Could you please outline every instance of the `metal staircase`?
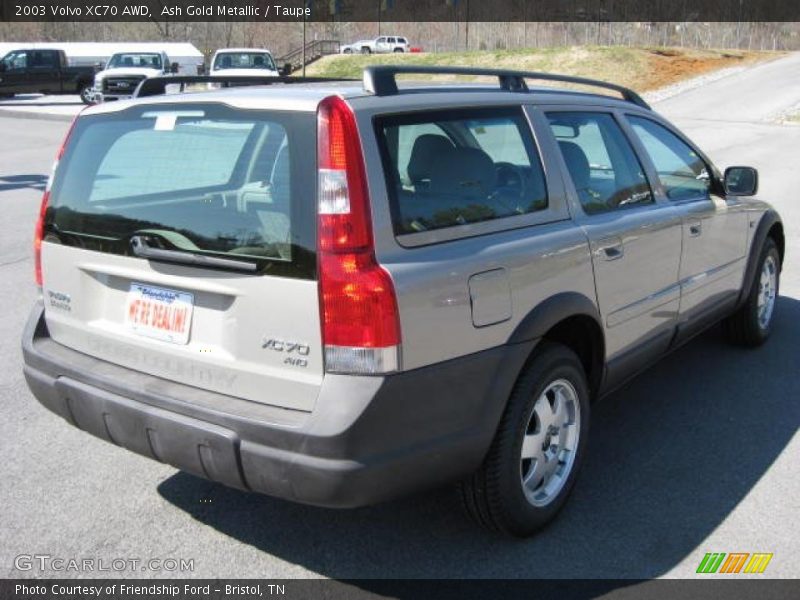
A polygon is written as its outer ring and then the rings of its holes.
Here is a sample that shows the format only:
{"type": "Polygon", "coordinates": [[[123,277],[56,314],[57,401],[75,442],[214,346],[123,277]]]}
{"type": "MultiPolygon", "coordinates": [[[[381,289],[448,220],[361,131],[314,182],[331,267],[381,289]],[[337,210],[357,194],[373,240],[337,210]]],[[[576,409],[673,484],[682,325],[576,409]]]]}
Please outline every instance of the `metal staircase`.
{"type": "Polygon", "coordinates": [[[292,50],[286,54],[276,59],[277,64],[281,67],[287,64],[291,65],[292,72],[296,71],[324,56],[339,53],[341,44],[339,40],[313,40],[298,48],[292,50]]]}

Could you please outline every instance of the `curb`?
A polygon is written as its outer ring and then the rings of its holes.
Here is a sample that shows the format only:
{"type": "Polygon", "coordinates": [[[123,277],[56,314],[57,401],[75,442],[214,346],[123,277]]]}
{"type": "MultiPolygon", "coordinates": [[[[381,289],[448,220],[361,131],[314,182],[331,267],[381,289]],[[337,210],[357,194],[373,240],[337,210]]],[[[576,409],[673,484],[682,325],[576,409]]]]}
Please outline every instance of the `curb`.
{"type": "Polygon", "coordinates": [[[31,111],[8,109],[0,107],[0,118],[8,117],[15,118],[23,118],[39,120],[59,121],[66,122],[71,122],[75,115],[48,113],[42,113],[31,111]]]}

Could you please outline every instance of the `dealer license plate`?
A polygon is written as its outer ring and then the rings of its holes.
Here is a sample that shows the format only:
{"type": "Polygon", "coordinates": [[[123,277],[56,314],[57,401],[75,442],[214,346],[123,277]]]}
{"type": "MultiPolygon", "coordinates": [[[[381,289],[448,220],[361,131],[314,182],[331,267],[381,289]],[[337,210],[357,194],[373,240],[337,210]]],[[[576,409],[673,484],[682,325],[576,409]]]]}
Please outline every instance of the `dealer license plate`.
{"type": "Polygon", "coordinates": [[[193,294],[135,283],[131,283],[127,297],[125,313],[127,327],[138,335],[176,344],[184,344],[188,343],[193,310],[193,294]]]}

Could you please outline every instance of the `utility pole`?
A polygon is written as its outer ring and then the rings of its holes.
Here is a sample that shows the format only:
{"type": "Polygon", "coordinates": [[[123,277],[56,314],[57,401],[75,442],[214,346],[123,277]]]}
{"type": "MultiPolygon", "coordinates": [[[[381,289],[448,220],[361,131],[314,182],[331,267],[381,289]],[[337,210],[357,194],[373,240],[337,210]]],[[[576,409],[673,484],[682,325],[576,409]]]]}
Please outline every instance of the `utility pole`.
{"type": "Polygon", "coordinates": [[[468,51],[469,49],[469,0],[466,0],[466,9],[465,32],[465,50],[468,51]]]}

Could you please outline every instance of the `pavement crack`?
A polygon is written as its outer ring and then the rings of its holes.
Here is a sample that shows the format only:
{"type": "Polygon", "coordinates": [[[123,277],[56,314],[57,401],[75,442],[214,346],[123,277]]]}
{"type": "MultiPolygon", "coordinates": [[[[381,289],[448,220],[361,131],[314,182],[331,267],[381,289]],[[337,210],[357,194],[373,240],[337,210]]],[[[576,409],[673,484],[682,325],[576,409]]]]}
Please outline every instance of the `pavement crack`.
{"type": "Polygon", "coordinates": [[[20,258],[19,258],[9,261],[4,262],[0,262],[0,268],[17,264],[23,262],[24,262],[30,259],[30,257],[25,256],[20,258]]]}

